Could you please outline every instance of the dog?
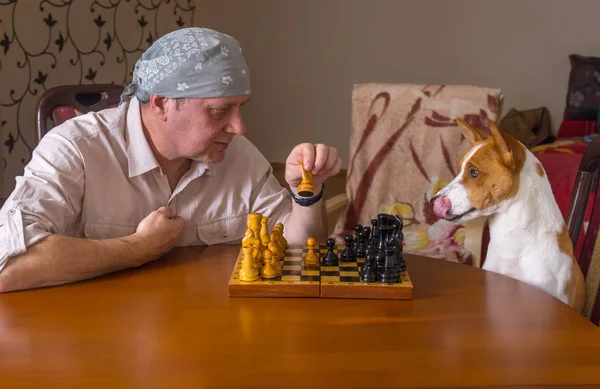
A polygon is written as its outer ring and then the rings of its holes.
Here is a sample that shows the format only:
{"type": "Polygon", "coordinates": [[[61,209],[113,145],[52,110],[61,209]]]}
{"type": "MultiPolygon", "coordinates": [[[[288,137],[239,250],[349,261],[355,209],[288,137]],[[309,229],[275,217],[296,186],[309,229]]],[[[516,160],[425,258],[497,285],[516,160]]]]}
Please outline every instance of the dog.
{"type": "Polygon", "coordinates": [[[581,270],[575,259],[573,247],[566,225],[551,189],[550,183],[540,162],[523,144],[509,134],[503,132],[491,121],[489,134],[471,126],[458,116],[457,123],[464,136],[472,145],[459,160],[457,168],[458,174],[452,181],[433,196],[430,201],[436,215],[449,221],[462,223],[483,216],[489,216],[490,241],[483,269],[510,277],[542,289],[581,313],[585,302],[585,281],[581,270]]]}

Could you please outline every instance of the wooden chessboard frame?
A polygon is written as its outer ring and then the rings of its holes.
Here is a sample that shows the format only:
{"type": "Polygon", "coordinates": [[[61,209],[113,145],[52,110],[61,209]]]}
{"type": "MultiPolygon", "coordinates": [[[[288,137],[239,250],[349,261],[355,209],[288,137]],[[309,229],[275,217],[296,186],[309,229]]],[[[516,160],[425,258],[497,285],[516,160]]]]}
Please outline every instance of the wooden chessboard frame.
{"type": "MultiPolygon", "coordinates": [[[[284,256],[282,275],[274,279],[245,282],[239,280],[239,274],[244,252],[240,249],[228,283],[229,297],[297,297],[330,298],[367,299],[385,299],[408,300],[412,299],[413,291],[413,285],[407,270],[400,274],[402,283],[386,284],[377,282],[371,283],[366,283],[360,280],[358,272],[365,258],[359,258],[354,262],[339,262],[338,266],[325,266],[321,264],[313,266],[306,266],[302,264],[302,257],[308,250],[306,245],[289,245],[284,256]]],[[[323,257],[327,251],[325,244],[319,244],[319,259],[323,257]]],[[[337,245],[335,251],[338,255],[342,252],[344,245],[337,245]]]]}

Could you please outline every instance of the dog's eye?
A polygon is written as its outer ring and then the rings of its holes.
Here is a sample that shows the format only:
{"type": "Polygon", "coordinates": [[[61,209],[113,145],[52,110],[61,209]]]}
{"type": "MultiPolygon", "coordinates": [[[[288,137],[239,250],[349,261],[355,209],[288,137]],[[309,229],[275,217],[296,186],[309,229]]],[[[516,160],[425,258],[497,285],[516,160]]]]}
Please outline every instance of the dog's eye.
{"type": "Polygon", "coordinates": [[[472,167],[469,171],[469,175],[473,178],[475,178],[479,175],[479,171],[473,168],[472,167]]]}

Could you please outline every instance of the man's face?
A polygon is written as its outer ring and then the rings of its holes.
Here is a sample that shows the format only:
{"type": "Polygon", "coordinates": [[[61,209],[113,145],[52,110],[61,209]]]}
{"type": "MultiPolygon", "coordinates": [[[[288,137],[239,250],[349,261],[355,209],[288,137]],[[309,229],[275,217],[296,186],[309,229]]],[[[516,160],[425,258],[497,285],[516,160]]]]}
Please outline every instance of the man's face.
{"type": "Polygon", "coordinates": [[[220,162],[224,157],[225,151],[235,135],[244,135],[246,130],[241,113],[241,106],[249,100],[249,96],[237,96],[233,97],[204,99],[188,99],[177,106],[175,100],[170,100],[167,115],[165,138],[170,156],[174,158],[187,158],[212,164],[220,162]]]}

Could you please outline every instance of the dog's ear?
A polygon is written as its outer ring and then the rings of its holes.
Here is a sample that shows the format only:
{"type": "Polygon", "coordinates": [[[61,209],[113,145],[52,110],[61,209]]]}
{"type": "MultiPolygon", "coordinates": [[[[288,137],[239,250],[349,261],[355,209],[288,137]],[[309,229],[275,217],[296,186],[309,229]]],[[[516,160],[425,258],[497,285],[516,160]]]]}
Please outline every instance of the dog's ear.
{"type": "Polygon", "coordinates": [[[509,146],[500,129],[499,129],[494,121],[490,121],[490,133],[493,139],[494,143],[498,149],[502,162],[508,167],[512,169],[515,165],[513,150],[509,146]]]}
{"type": "Polygon", "coordinates": [[[478,129],[470,126],[466,121],[459,117],[456,117],[456,121],[464,136],[468,140],[473,144],[479,141],[483,140],[487,138],[487,134],[486,134],[478,129]]]}

